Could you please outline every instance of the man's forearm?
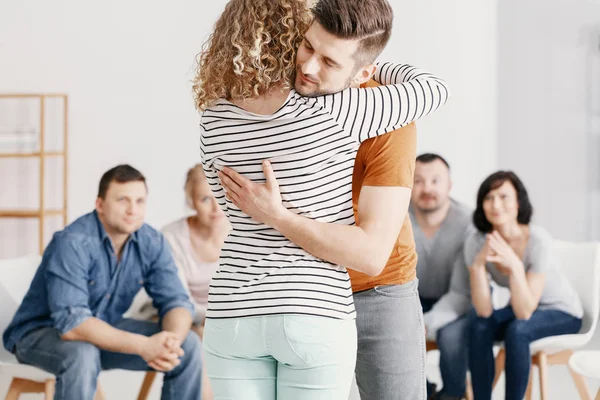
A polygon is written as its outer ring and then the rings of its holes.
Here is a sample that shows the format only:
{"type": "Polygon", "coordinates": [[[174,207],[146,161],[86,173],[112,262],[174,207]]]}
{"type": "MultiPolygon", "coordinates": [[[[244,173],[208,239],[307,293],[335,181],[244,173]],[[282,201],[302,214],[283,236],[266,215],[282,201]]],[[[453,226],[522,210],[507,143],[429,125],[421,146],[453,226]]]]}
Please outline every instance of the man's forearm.
{"type": "Polygon", "coordinates": [[[165,331],[171,332],[177,335],[183,343],[192,325],[192,317],[189,310],[179,307],[171,310],[164,315],[162,322],[162,329],[165,331]]]}
{"type": "Polygon", "coordinates": [[[62,340],[75,341],[82,341],[90,343],[98,347],[103,350],[120,353],[133,354],[140,354],[144,343],[148,338],[143,335],[128,332],[114,328],[109,324],[95,317],[90,317],[76,327],[61,336],[62,340]]]}
{"type": "Polygon", "coordinates": [[[330,223],[325,223],[301,216],[291,212],[287,212],[275,221],[273,227],[294,243],[313,255],[329,262],[371,275],[377,275],[385,265],[390,255],[392,248],[388,251],[382,250],[380,244],[366,233],[361,227],[330,223]]]}
{"type": "Polygon", "coordinates": [[[269,161],[263,161],[263,169],[267,182],[263,184],[254,183],[226,166],[220,176],[223,185],[227,190],[227,198],[255,220],[274,228],[291,241],[313,255],[326,261],[372,275],[378,275],[385,266],[396,242],[406,216],[410,199],[411,188],[399,186],[362,186],[359,199],[357,218],[360,222],[360,226],[349,226],[341,224],[325,223],[300,216],[283,207],[280,191],[269,161]]]}

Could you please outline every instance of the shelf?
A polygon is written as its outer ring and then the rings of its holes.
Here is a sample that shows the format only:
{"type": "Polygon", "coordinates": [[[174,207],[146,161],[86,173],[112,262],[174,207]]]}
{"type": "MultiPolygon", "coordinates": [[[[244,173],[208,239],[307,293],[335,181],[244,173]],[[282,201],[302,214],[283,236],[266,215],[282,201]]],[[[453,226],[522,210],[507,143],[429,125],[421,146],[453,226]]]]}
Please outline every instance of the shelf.
{"type": "Polygon", "coordinates": [[[61,151],[57,151],[55,152],[46,152],[42,153],[38,152],[22,152],[8,153],[4,153],[0,152],[0,158],[28,158],[44,156],[53,156],[57,157],[66,155],[61,151]]]}
{"type": "Polygon", "coordinates": [[[37,117],[37,122],[15,124],[13,120],[8,128],[6,123],[0,126],[0,160],[12,158],[17,159],[39,159],[37,178],[39,186],[39,203],[32,208],[19,209],[13,208],[0,209],[0,218],[38,219],[38,241],[39,253],[43,254],[45,242],[44,237],[47,217],[62,217],[63,225],[67,225],[67,200],[68,162],[68,98],[67,94],[51,93],[0,93],[0,100],[39,99],[39,113],[37,117]],[[63,162],[62,197],[62,204],[59,209],[48,208],[46,201],[45,174],[46,166],[45,157],[61,157],[63,162]],[[48,151],[46,144],[46,111],[49,98],[60,98],[62,103],[62,127],[63,145],[62,150],[57,150],[48,151]]]}
{"type": "Polygon", "coordinates": [[[0,99],[21,98],[30,98],[55,97],[66,98],[67,96],[66,94],[54,93],[25,93],[27,94],[20,93],[16,93],[12,94],[8,93],[2,93],[4,94],[0,94],[0,99]]]}
{"type": "Polygon", "coordinates": [[[0,217],[5,218],[38,218],[42,215],[47,216],[60,216],[64,215],[65,211],[63,210],[44,210],[43,213],[40,213],[40,210],[0,210],[0,217]]]}

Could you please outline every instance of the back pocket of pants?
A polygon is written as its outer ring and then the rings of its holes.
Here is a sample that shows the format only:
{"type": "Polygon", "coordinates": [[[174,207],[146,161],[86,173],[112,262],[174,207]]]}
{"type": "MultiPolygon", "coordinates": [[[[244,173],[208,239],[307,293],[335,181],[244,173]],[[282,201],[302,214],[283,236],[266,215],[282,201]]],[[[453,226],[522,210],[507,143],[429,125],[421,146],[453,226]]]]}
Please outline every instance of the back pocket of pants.
{"type": "Polygon", "coordinates": [[[355,337],[355,335],[350,334],[344,329],[356,329],[354,324],[350,324],[349,321],[332,319],[321,317],[286,315],[284,318],[284,331],[286,339],[292,351],[307,365],[315,366],[339,357],[339,353],[342,348],[351,349],[354,347],[349,344],[344,346],[347,337],[355,337]]]}

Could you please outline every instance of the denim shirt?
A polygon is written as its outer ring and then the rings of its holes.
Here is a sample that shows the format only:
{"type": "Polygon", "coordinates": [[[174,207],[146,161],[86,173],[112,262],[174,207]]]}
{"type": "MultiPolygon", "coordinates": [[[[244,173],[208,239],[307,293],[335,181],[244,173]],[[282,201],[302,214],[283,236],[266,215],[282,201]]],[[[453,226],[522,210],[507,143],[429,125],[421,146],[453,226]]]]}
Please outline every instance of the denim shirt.
{"type": "Polygon", "coordinates": [[[26,295],[3,336],[4,347],[12,353],[16,344],[28,333],[43,327],[55,327],[61,335],[73,329],[92,316],[113,325],[121,319],[130,306],[136,294],[143,286],[151,298],[160,318],[174,308],[186,308],[193,314],[193,306],[181,282],[168,245],[162,234],[145,224],[128,238],[122,250],[120,261],[115,253],[111,242],[95,211],[79,218],[63,230],[55,233],[44,253],[41,263],[26,295]]]}

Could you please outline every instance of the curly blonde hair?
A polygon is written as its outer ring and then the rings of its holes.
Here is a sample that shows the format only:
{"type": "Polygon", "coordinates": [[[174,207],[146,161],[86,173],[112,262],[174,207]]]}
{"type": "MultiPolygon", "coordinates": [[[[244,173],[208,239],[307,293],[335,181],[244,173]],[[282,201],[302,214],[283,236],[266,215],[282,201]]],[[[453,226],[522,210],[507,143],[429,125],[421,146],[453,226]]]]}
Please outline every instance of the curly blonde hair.
{"type": "Polygon", "coordinates": [[[202,52],[198,56],[198,64],[193,86],[194,98],[197,109],[202,111],[214,104],[220,98],[231,100],[246,100],[263,94],[273,87],[282,84],[289,88],[295,72],[295,57],[296,51],[311,22],[311,15],[307,5],[307,0],[230,0],[215,25],[213,33],[204,44],[202,52]]]}

